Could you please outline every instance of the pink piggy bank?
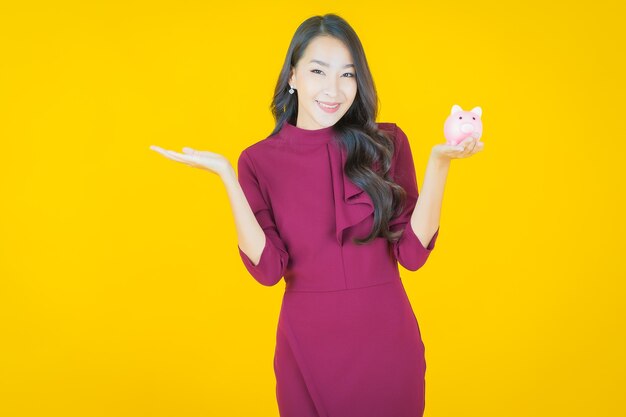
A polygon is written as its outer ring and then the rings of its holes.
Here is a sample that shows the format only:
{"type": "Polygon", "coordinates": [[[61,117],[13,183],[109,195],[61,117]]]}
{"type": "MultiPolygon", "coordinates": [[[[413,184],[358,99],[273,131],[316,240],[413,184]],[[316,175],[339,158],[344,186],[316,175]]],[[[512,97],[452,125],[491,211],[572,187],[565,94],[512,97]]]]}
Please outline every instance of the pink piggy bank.
{"type": "Polygon", "coordinates": [[[481,107],[475,107],[469,111],[465,111],[459,106],[455,104],[452,107],[450,115],[447,118],[444,124],[444,135],[446,139],[446,143],[449,145],[455,146],[470,136],[480,139],[482,135],[482,111],[481,107]]]}

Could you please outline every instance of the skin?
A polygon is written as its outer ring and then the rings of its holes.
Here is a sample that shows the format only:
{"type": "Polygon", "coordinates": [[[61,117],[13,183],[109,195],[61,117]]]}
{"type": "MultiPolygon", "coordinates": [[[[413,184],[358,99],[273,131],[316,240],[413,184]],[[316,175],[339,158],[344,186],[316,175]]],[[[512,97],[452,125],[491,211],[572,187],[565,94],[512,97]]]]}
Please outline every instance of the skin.
{"type": "MultiPolygon", "coordinates": [[[[346,65],[352,64],[352,58],[348,49],[337,39],[327,36],[316,37],[309,43],[301,59],[291,71],[289,85],[297,91],[298,111],[296,126],[308,130],[315,130],[333,125],[347,112],[356,97],[357,87],[354,68],[346,65]],[[336,113],[327,113],[320,109],[317,101],[341,103],[336,113]],[[310,60],[317,60],[328,64],[311,63],[310,60]]],[[[266,236],[255,217],[239,184],[235,170],[229,160],[220,154],[184,147],[180,153],[151,144],[150,148],[168,159],[217,174],[225,186],[234,216],[240,249],[257,265],[259,261],[265,244],[266,236]]],[[[439,225],[444,188],[451,160],[467,158],[483,150],[485,144],[472,136],[455,146],[443,143],[435,145],[432,149],[417,204],[411,218],[411,226],[425,248],[439,225]]]]}
{"type": "Polygon", "coordinates": [[[321,36],[312,40],[307,47],[303,55],[291,72],[289,83],[292,88],[297,91],[298,105],[299,112],[297,118],[296,126],[308,130],[314,130],[331,126],[340,120],[353,103],[357,93],[356,73],[349,50],[338,39],[328,36],[321,36]],[[339,107],[335,113],[327,113],[319,107],[317,100],[329,104],[339,103],[339,107]],[[319,62],[310,62],[314,60],[319,62]]]}

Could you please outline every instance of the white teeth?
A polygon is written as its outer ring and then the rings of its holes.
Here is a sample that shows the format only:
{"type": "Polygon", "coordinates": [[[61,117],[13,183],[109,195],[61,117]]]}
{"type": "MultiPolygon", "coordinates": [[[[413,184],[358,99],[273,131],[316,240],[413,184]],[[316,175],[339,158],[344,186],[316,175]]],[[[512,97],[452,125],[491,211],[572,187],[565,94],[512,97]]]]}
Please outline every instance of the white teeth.
{"type": "Polygon", "coordinates": [[[334,108],[338,107],[339,104],[333,105],[335,106],[331,106],[325,105],[325,104],[318,101],[318,103],[322,106],[326,108],[334,109],[334,108]]]}

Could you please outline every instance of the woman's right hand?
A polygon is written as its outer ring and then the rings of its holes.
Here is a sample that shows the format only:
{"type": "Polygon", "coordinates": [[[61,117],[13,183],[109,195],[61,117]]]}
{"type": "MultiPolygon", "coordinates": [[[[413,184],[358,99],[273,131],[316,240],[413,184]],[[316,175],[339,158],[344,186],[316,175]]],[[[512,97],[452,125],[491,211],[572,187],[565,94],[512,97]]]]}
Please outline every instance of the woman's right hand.
{"type": "Polygon", "coordinates": [[[184,146],[182,154],[174,151],[164,149],[151,144],[150,149],[155,151],[172,160],[183,163],[190,166],[207,170],[217,174],[222,178],[228,172],[233,169],[230,161],[223,156],[219,154],[207,151],[200,151],[184,146]]]}

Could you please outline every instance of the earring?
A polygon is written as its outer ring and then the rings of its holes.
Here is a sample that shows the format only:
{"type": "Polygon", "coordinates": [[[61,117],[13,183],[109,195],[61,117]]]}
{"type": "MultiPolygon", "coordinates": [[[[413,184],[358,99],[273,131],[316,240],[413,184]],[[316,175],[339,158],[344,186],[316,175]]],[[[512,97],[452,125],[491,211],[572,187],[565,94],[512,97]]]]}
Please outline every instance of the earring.
{"type": "Polygon", "coordinates": [[[290,94],[293,94],[294,92],[294,90],[292,86],[291,85],[289,90],[288,90],[290,94]]]}

